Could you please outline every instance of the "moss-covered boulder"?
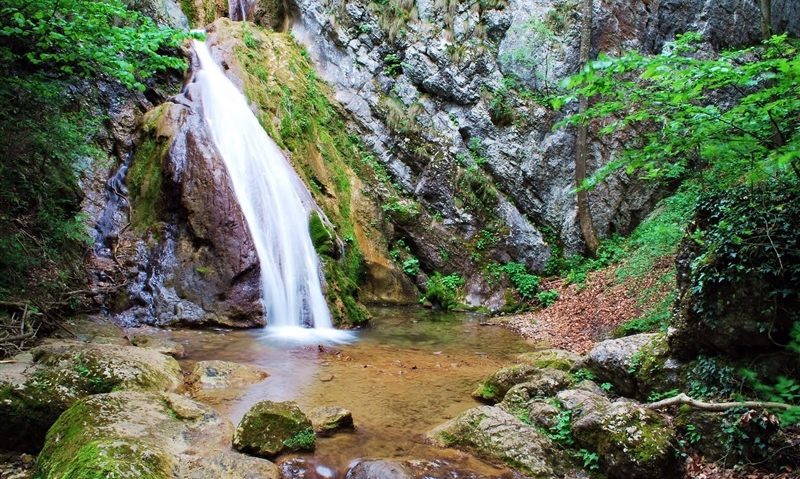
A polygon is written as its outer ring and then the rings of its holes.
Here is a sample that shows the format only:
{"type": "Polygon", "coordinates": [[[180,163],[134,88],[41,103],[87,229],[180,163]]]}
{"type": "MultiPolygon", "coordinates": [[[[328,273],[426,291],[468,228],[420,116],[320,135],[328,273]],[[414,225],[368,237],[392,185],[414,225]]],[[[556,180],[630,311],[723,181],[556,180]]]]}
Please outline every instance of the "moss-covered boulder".
{"type": "Polygon", "coordinates": [[[662,335],[656,334],[639,334],[625,337],[603,341],[595,346],[587,355],[581,365],[593,372],[597,377],[599,382],[607,382],[612,384],[616,392],[622,395],[633,397],[637,395],[638,389],[636,375],[637,363],[642,357],[642,352],[650,343],[659,339],[662,335]]]}
{"type": "Polygon", "coordinates": [[[36,477],[41,479],[72,478],[96,479],[107,478],[172,479],[182,478],[207,479],[222,477],[233,479],[280,477],[277,467],[268,461],[249,457],[228,450],[233,427],[229,422],[207,407],[181,396],[169,393],[148,393],[125,391],[93,396],[77,402],[58,419],[48,433],[45,445],[37,461],[36,477]]]}
{"type": "Polygon", "coordinates": [[[289,401],[285,402],[261,401],[253,406],[245,415],[239,424],[234,435],[233,445],[238,450],[246,453],[269,458],[274,457],[283,452],[294,451],[313,450],[315,446],[315,435],[312,423],[294,402],[289,401]]]}
{"type": "Polygon", "coordinates": [[[472,394],[474,398],[490,403],[496,403],[502,401],[508,391],[517,384],[528,383],[527,388],[533,395],[542,397],[551,395],[569,383],[569,378],[566,373],[558,369],[542,368],[529,364],[518,364],[502,368],[489,376],[480,384],[472,394]]]}
{"type": "Polygon", "coordinates": [[[556,444],[536,429],[524,423],[516,417],[496,407],[482,406],[467,411],[450,421],[439,426],[429,433],[429,439],[435,444],[441,447],[453,447],[467,450],[481,457],[495,462],[507,464],[517,469],[528,477],[543,479],[557,477],[567,464],[566,459],[556,444]]]}
{"type": "Polygon", "coordinates": [[[328,406],[311,409],[308,416],[316,433],[321,436],[325,436],[330,435],[337,431],[344,430],[350,430],[354,429],[353,417],[351,411],[339,406],[328,406]]]}
{"type": "Polygon", "coordinates": [[[577,363],[581,360],[581,356],[575,353],[569,351],[558,349],[548,349],[537,351],[519,354],[516,359],[521,363],[529,364],[541,368],[549,368],[556,369],[568,372],[574,368],[577,363]]]}
{"type": "Polygon", "coordinates": [[[49,342],[14,358],[12,363],[0,364],[0,425],[0,448],[9,450],[36,451],[42,446],[47,430],[66,409],[79,399],[87,396],[121,390],[154,391],[173,391],[182,384],[182,376],[179,365],[174,359],[152,350],[130,346],[125,346],[58,340],[49,342]]]}
{"type": "Polygon", "coordinates": [[[574,410],[570,429],[577,445],[597,453],[600,459],[600,465],[609,478],[642,479],[657,477],[669,478],[678,476],[678,467],[674,446],[676,442],[675,430],[658,414],[630,402],[620,401],[612,403],[600,401],[574,410]]]}

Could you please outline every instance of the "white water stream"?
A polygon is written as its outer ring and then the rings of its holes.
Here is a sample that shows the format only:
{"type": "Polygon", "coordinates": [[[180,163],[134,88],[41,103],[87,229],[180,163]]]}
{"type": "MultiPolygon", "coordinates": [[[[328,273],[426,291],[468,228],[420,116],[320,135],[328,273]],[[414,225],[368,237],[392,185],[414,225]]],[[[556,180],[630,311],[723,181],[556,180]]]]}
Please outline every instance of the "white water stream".
{"type": "Polygon", "coordinates": [[[244,215],[260,262],[262,298],[267,316],[268,332],[279,336],[300,339],[317,339],[346,340],[350,333],[333,329],[329,310],[322,290],[319,261],[308,231],[309,216],[314,207],[314,202],[304,185],[280,149],[266,133],[251,110],[245,97],[225,75],[212,57],[204,42],[194,41],[194,48],[200,62],[200,70],[195,73],[195,80],[200,87],[204,119],[212,139],[223,159],[239,204],[244,215]]]}

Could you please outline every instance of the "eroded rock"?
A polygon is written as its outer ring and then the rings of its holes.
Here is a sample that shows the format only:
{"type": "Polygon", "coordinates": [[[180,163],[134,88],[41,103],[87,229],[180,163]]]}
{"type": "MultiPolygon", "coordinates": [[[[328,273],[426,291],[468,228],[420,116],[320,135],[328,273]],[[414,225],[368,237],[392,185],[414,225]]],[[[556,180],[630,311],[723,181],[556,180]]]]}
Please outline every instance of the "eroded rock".
{"type": "Polygon", "coordinates": [[[569,383],[569,376],[561,370],[547,368],[543,369],[530,364],[519,364],[502,368],[485,379],[471,395],[477,399],[493,403],[501,401],[512,387],[521,383],[528,383],[526,389],[531,394],[542,397],[551,395],[569,383]]]}
{"type": "Polygon", "coordinates": [[[358,463],[347,472],[346,479],[411,479],[412,477],[407,470],[402,464],[396,462],[385,460],[366,460],[358,463]]]}
{"type": "Polygon", "coordinates": [[[354,427],[352,413],[348,410],[342,407],[336,406],[326,406],[324,407],[318,407],[311,410],[308,415],[315,431],[319,435],[330,435],[337,431],[350,429],[351,431],[354,427]]]}
{"type": "Polygon", "coordinates": [[[545,349],[547,350],[536,351],[527,353],[523,353],[517,356],[517,360],[523,363],[527,363],[540,368],[550,368],[568,372],[581,360],[581,356],[570,351],[555,349],[545,349]]]}
{"type": "Polygon", "coordinates": [[[589,369],[597,375],[598,381],[611,383],[619,394],[630,396],[637,396],[637,381],[635,375],[637,367],[637,356],[645,347],[658,338],[659,334],[638,334],[620,338],[603,341],[594,347],[588,354],[583,362],[583,366],[589,369]]]}

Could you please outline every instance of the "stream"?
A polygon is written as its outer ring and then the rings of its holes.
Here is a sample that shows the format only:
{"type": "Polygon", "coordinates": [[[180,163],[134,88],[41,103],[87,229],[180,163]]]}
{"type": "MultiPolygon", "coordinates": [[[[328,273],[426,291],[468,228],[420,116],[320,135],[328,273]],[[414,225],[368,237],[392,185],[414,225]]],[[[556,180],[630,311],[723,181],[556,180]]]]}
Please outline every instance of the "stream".
{"type": "Polygon", "coordinates": [[[471,478],[484,477],[515,478],[510,471],[493,467],[461,452],[436,448],[425,443],[425,432],[468,409],[480,405],[469,395],[484,376],[513,361],[516,354],[532,350],[532,346],[507,329],[481,325],[484,316],[461,313],[438,313],[418,308],[378,308],[371,311],[374,317],[371,327],[357,332],[355,340],[349,344],[319,345],[301,345],[267,336],[263,330],[174,330],[169,333],[172,339],[183,344],[186,349],[185,368],[191,368],[196,361],[216,359],[256,365],[270,374],[266,380],[234,393],[237,397],[212,403],[212,407],[236,424],[253,404],[263,399],[296,401],[303,409],[331,405],[342,406],[352,411],[357,430],[318,439],[315,453],[281,456],[277,461],[288,477],[328,478],[343,477],[348,468],[361,458],[421,460],[435,469],[429,477],[471,478]]]}

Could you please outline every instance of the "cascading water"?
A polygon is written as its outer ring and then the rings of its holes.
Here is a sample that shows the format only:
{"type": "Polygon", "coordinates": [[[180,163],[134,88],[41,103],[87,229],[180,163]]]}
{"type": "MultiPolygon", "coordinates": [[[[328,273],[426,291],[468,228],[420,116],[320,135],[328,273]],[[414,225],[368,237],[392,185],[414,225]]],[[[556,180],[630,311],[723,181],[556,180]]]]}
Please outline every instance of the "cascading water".
{"type": "Polygon", "coordinates": [[[225,75],[213,59],[204,42],[194,40],[194,48],[200,63],[200,70],[195,73],[195,81],[199,84],[204,117],[210,135],[222,157],[232,183],[233,189],[250,230],[260,263],[262,296],[270,331],[280,336],[295,337],[322,337],[342,340],[349,337],[349,333],[332,329],[329,310],[322,291],[319,262],[308,231],[308,220],[315,203],[304,185],[280,149],[266,133],[249,107],[246,98],[225,75]]]}

